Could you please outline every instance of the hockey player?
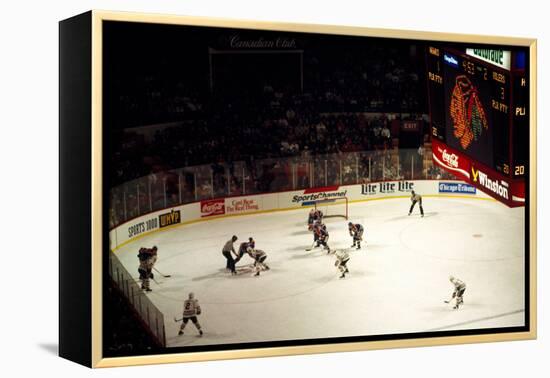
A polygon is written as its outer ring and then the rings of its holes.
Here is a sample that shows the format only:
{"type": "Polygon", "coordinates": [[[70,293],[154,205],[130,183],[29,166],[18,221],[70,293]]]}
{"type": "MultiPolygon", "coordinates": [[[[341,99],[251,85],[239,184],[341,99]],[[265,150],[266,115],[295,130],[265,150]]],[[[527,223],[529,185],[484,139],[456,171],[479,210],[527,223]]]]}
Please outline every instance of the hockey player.
{"type": "Polygon", "coordinates": [[[323,213],[322,211],[317,209],[317,210],[314,211],[313,218],[314,221],[322,222],[323,218],[323,213]]]}
{"type": "Polygon", "coordinates": [[[410,216],[417,202],[418,202],[420,211],[421,212],[421,216],[424,217],[424,213],[422,205],[422,197],[418,194],[417,194],[413,191],[411,191],[411,196],[410,198],[412,203],[408,214],[410,216]]]}
{"type": "Polygon", "coordinates": [[[249,236],[248,242],[244,242],[239,245],[238,254],[237,252],[237,257],[234,262],[236,264],[239,262],[242,257],[246,254],[249,247],[254,248],[255,248],[255,242],[253,238],[249,236]]]}
{"type": "Polygon", "coordinates": [[[308,215],[308,219],[307,223],[310,230],[311,230],[314,222],[315,210],[316,209],[311,209],[308,215]]]}
{"type": "Polygon", "coordinates": [[[455,307],[454,305],[453,309],[458,309],[461,304],[463,304],[463,296],[466,289],[466,284],[461,280],[450,275],[449,279],[452,284],[453,284],[454,288],[454,289],[451,300],[447,301],[444,302],[449,303],[456,298],[455,307]]]}
{"type": "Polygon", "coordinates": [[[248,246],[248,242],[242,242],[239,246],[236,259],[234,261],[235,266],[246,253],[248,246]]]}
{"type": "Polygon", "coordinates": [[[139,261],[138,274],[139,272],[139,279],[141,282],[141,289],[147,291],[151,291],[150,287],[150,277],[148,273],[148,266],[147,261],[149,257],[148,248],[140,248],[137,256],[139,261]]]}
{"type": "Polygon", "coordinates": [[[248,242],[249,247],[253,248],[254,250],[255,246],[255,240],[251,237],[249,237],[248,242]]]}
{"type": "Polygon", "coordinates": [[[351,247],[352,248],[356,246],[357,246],[357,249],[361,249],[360,242],[361,244],[364,229],[362,225],[360,224],[353,224],[352,222],[348,222],[348,226],[350,237],[351,235],[353,239],[353,243],[351,247]]]}
{"type": "Polygon", "coordinates": [[[154,278],[152,270],[157,259],[157,253],[158,249],[155,245],[153,248],[140,248],[139,253],[138,251],[139,266],[138,268],[139,278],[141,282],[141,289],[142,289],[148,292],[153,291],[150,287],[150,279],[154,278]]]}
{"type": "Polygon", "coordinates": [[[184,335],[184,330],[189,320],[191,320],[198,330],[200,335],[202,336],[203,332],[196,316],[201,314],[201,308],[199,304],[197,299],[194,298],[194,294],[191,292],[188,297],[189,298],[184,301],[182,322],[178,335],[184,335]]]}
{"type": "Polygon", "coordinates": [[[329,234],[327,229],[325,225],[321,223],[315,229],[315,233],[317,237],[317,245],[315,246],[322,246],[327,250],[327,254],[331,252],[330,248],[328,245],[329,234]]]}
{"type": "Polygon", "coordinates": [[[251,247],[247,247],[247,252],[251,258],[253,258],[255,262],[254,263],[254,269],[255,273],[254,276],[259,276],[261,270],[268,270],[270,269],[268,265],[264,263],[267,257],[267,255],[264,251],[259,249],[255,249],[251,247]]]}
{"type": "Polygon", "coordinates": [[[344,250],[337,250],[335,253],[336,258],[335,265],[337,267],[341,274],[339,278],[345,278],[345,274],[350,272],[349,271],[346,265],[350,258],[348,252],[344,250]]]}
{"type": "Polygon", "coordinates": [[[237,236],[233,235],[231,239],[226,242],[222,250],[222,252],[223,256],[227,259],[226,268],[227,269],[231,271],[232,275],[236,275],[237,274],[235,268],[235,259],[233,259],[232,253],[234,254],[237,259],[239,257],[238,256],[234,248],[233,243],[238,240],[237,236]]]}

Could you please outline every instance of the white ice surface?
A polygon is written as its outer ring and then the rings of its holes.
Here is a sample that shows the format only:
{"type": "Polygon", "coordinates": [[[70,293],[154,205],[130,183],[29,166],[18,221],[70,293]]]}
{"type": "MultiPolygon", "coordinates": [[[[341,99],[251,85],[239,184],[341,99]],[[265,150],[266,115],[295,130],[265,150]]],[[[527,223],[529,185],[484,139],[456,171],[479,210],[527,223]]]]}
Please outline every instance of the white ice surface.
{"type": "MultiPolygon", "coordinates": [[[[155,277],[160,285],[153,283],[149,297],[165,315],[168,346],[179,346],[388,334],[443,330],[486,328],[524,325],[524,208],[510,209],[493,200],[424,198],[425,217],[421,219],[417,209],[408,217],[409,199],[392,199],[349,204],[350,220],[365,225],[363,250],[350,250],[349,275],[341,280],[334,264],[335,257],[317,249],[306,253],[305,248],[312,245],[312,237],[305,225],[308,209],[227,218],[192,224],[153,234],[128,244],[115,253],[130,272],[137,272],[137,251],[140,246],[159,246],[159,259],[156,268],[171,278],[155,277]],[[251,261],[246,255],[240,262],[240,275],[232,276],[225,271],[226,260],[221,253],[222,246],[235,233],[239,238],[234,247],[251,236],[256,240],[256,247],[267,252],[270,269],[255,278],[245,269],[251,261]],[[174,316],[180,317],[183,301],[192,290],[198,298],[203,311],[199,318],[205,333],[200,339],[195,328],[190,322],[184,336],[177,336],[179,325],[173,321],[174,316]],[[457,312],[444,302],[453,292],[447,277],[452,274],[466,282],[465,304],[457,312]]],[[[345,218],[329,218],[326,222],[330,235],[329,245],[334,249],[350,248],[351,243],[345,218]]]]}

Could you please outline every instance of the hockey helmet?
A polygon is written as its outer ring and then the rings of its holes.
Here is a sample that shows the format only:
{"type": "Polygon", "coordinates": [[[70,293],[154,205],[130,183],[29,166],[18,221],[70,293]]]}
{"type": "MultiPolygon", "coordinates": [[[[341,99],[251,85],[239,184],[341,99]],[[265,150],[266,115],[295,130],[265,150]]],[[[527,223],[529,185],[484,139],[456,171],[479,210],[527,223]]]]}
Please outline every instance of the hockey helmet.
{"type": "Polygon", "coordinates": [[[194,294],[195,293],[191,292],[189,294],[189,299],[194,299],[194,294]]]}

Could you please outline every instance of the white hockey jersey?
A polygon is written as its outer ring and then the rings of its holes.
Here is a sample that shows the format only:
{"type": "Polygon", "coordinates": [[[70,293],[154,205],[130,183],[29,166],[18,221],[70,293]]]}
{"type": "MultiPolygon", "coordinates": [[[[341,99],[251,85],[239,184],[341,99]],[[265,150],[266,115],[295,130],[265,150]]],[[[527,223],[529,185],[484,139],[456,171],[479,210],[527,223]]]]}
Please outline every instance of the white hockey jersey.
{"type": "Polygon", "coordinates": [[[462,280],[455,278],[451,281],[454,286],[456,291],[462,290],[466,288],[466,285],[462,280]]]}
{"type": "Polygon", "coordinates": [[[250,248],[252,249],[248,252],[250,256],[251,257],[255,260],[258,260],[263,257],[266,256],[266,253],[260,249],[256,249],[250,248]]]}
{"type": "Polygon", "coordinates": [[[345,250],[337,250],[335,253],[336,258],[341,262],[349,259],[349,253],[345,250]]]}
{"type": "Polygon", "coordinates": [[[188,299],[184,301],[183,316],[186,317],[190,317],[198,315],[201,313],[201,309],[197,299],[188,299]]]}

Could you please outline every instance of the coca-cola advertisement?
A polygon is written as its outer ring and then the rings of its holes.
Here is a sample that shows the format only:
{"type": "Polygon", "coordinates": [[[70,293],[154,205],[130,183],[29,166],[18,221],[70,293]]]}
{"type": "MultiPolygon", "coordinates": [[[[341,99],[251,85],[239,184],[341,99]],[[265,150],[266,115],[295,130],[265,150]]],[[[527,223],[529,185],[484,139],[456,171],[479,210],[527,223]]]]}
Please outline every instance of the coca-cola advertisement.
{"type": "Polygon", "coordinates": [[[505,176],[462,154],[440,142],[433,140],[432,145],[433,158],[436,164],[468,182],[485,193],[495,198],[511,207],[519,206],[523,206],[525,202],[525,186],[524,182],[512,182],[505,176]]]}
{"type": "Polygon", "coordinates": [[[432,148],[433,158],[437,164],[441,166],[456,175],[466,180],[470,180],[470,160],[465,158],[458,153],[447,146],[441,143],[434,139],[432,142],[432,148]]]}
{"type": "Polygon", "coordinates": [[[215,199],[213,200],[207,200],[201,201],[201,217],[206,217],[225,214],[225,199],[215,199]]]}

